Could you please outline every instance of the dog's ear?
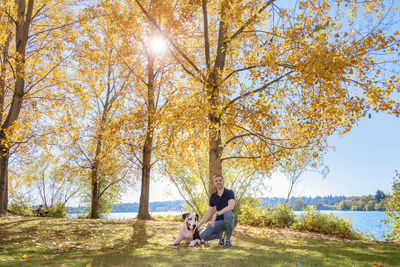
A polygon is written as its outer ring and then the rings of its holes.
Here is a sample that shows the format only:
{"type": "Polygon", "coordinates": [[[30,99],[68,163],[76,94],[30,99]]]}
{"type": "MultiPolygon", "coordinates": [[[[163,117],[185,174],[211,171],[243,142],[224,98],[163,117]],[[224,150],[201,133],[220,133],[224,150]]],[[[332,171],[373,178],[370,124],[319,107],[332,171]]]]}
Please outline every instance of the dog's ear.
{"type": "Polygon", "coordinates": [[[189,214],[190,213],[185,213],[183,214],[182,215],[182,219],[185,220],[186,218],[189,214]]]}
{"type": "Polygon", "coordinates": [[[199,216],[196,212],[196,221],[200,220],[199,219],[199,216]]]}

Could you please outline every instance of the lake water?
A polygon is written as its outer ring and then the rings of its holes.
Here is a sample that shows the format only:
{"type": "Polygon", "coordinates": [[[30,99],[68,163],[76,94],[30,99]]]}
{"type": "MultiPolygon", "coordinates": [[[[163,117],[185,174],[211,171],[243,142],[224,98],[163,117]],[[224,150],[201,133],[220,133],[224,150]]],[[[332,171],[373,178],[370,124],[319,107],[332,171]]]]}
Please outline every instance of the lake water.
{"type": "MultiPolygon", "coordinates": [[[[384,219],[385,212],[379,211],[337,211],[333,210],[325,211],[319,211],[319,212],[328,214],[331,213],[339,218],[343,218],[348,219],[352,221],[353,228],[359,232],[372,236],[379,240],[384,240],[384,235],[388,233],[389,228],[384,224],[381,223],[381,220],[384,219]]],[[[137,217],[137,212],[129,212],[127,213],[111,213],[106,216],[107,219],[129,219],[137,217]]],[[[177,215],[181,214],[181,212],[152,212],[151,215],[177,215]]],[[[77,217],[82,214],[76,214],[72,213],[67,215],[73,218],[77,217]]],[[[297,215],[303,213],[300,211],[293,212],[297,215]]]]}
{"type": "MultiPolygon", "coordinates": [[[[327,214],[331,213],[336,216],[340,218],[344,218],[350,220],[354,229],[358,232],[366,234],[374,237],[379,240],[385,240],[384,236],[388,233],[389,227],[381,222],[385,216],[385,212],[379,211],[345,211],[327,210],[319,211],[319,212],[327,214]]],[[[300,214],[303,212],[297,212],[296,210],[295,214],[300,214]]]]}

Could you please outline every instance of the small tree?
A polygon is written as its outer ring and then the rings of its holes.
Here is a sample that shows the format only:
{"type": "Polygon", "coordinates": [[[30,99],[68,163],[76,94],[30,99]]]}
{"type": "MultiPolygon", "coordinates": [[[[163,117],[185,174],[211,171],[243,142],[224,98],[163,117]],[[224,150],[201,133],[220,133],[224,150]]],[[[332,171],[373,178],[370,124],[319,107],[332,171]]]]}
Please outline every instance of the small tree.
{"type": "Polygon", "coordinates": [[[390,239],[400,240],[400,175],[399,171],[395,170],[395,174],[392,189],[392,193],[385,199],[386,213],[386,218],[382,222],[391,227],[388,234],[385,238],[390,239]]]}
{"type": "Polygon", "coordinates": [[[375,195],[374,198],[377,203],[379,203],[386,198],[386,197],[385,193],[381,190],[377,190],[375,195]]]}
{"type": "Polygon", "coordinates": [[[78,167],[70,164],[66,162],[62,163],[60,158],[55,157],[48,153],[42,153],[37,161],[33,162],[33,164],[29,166],[33,176],[33,180],[39,194],[40,198],[46,209],[50,208],[54,205],[58,205],[66,206],[69,200],[78,194],[84,186],[83,184],[78,182],[80,177],[82,174],[82,170],[78,167]]]}
{"type": "Polygon", "coordinates": [[[328,166],[324,165],[321,158],[316,158],[307,150],[298,150],[282,164],[281,171],[284,175],[285,174],[289,181],[289,186],[284,206],[286,206],[289,200],[291,195],[295,192],[297,186],[303,179],[303,174],[306,172],[313,172],[320,173],[324,179],[328,175],[329,171],[328,166]]]}

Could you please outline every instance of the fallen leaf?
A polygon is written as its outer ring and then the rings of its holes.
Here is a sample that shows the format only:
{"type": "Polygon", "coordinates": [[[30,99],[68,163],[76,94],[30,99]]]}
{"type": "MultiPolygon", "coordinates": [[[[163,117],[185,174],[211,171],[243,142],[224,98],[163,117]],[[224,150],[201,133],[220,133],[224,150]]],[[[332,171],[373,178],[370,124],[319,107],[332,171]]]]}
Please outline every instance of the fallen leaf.
{"type": "Polygon", "coordinates": [[[27,254],[23,254],[22,258],[25,259],[29,259],[29,256],[27,254]]]}
{"type": "Polygon", "coordinates": [[[88,263],[87,262],[86,267],[92,267],[92,263],[88,263]]]}

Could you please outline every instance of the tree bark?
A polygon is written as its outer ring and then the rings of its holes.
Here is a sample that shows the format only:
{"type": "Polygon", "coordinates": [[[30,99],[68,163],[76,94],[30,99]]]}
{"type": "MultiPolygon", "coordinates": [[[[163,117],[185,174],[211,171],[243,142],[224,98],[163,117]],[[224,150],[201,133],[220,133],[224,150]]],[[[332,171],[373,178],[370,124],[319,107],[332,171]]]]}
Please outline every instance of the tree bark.
{"type": "Polygon", "coordinates": [[[219,86],[220,76],[224,69],[227,49],[227,30],[228,26],[225,22],[226,13],[225,9],[229,6],[227,1],[223,1],[221,11],[221,19],[219,23],[219,28],[217,50],[214,67],[208,78],[206,85],[207,93],[211,110],[208,115],[209,125],[209,190],[208,194],[209,196],[216,191],[214,183],[214,176],[218,174],[222,176],[222,163],[221,158],[223,149],[221,139],[221,115],[219,111],[219,101],[220,95],[219,86]]]}
{"type": "Polygon", "coordinates": [[[221,142],[220,120],[219,119],[214,112],[210,112],[208,118],[210,123],[209,130],[210,131],[209,136],[209,190],[208,195],[210,195],[217,190],[214,184],[214,175],[222,175],[222,166],[221,155],[222,151],[221,142]]]}
{"type": "Polygon", "coordinates": [[[99,194],[99,185],[98,172],[100,156],[102,145],[102,134],[103,124],[105,120],[105,114],[106,112],[104,110],[102,117],[100,128],[100,134],[98,135],[96,148],[94,162],[93,160],[91,175],[91,188],[92,190],[91,201],[90,219],[95,219],[99,218],[98,210],[99,194]]]}
{"type": "Polygon", "coordinates": [[[91,206],[90,218],[92,219],[96,219],[99,218],[98,209],[98,199],[99,201],[98,194],[98,186],[97,175],[94,175],[93,171],[92,174],[92,186],[91,184],[92,189],[91,206]]]}
{"type": "Polygon", "coordinates": [[[1,176],[0,183],[0,215],[1,213],[5,213],[7,212],[8,202],[8,159],[9,157],[8,153],[8,149],[5,148],[5,146],[1,145],[0,148],[1,149],[0,153],[2,153],[2,156],[0,156],[0,178],[1,176]]]}
{"type": "Polygon", "coordinates": [[[148,123],[147,127],[145,143],[143,149],[142,173],[141,196],[140,195],[139,212],[137,218],[143,220],[151,220],[152,218],[149,212],[149,197],[151,165],[151,160],[153,141],[155,113],[154,88],[154,82],[155,78],[154,71],[154,59],[152,55],[148,55],[148,81],[147,85],[148,93],[147,99],[148,111],[148,123]]]}

